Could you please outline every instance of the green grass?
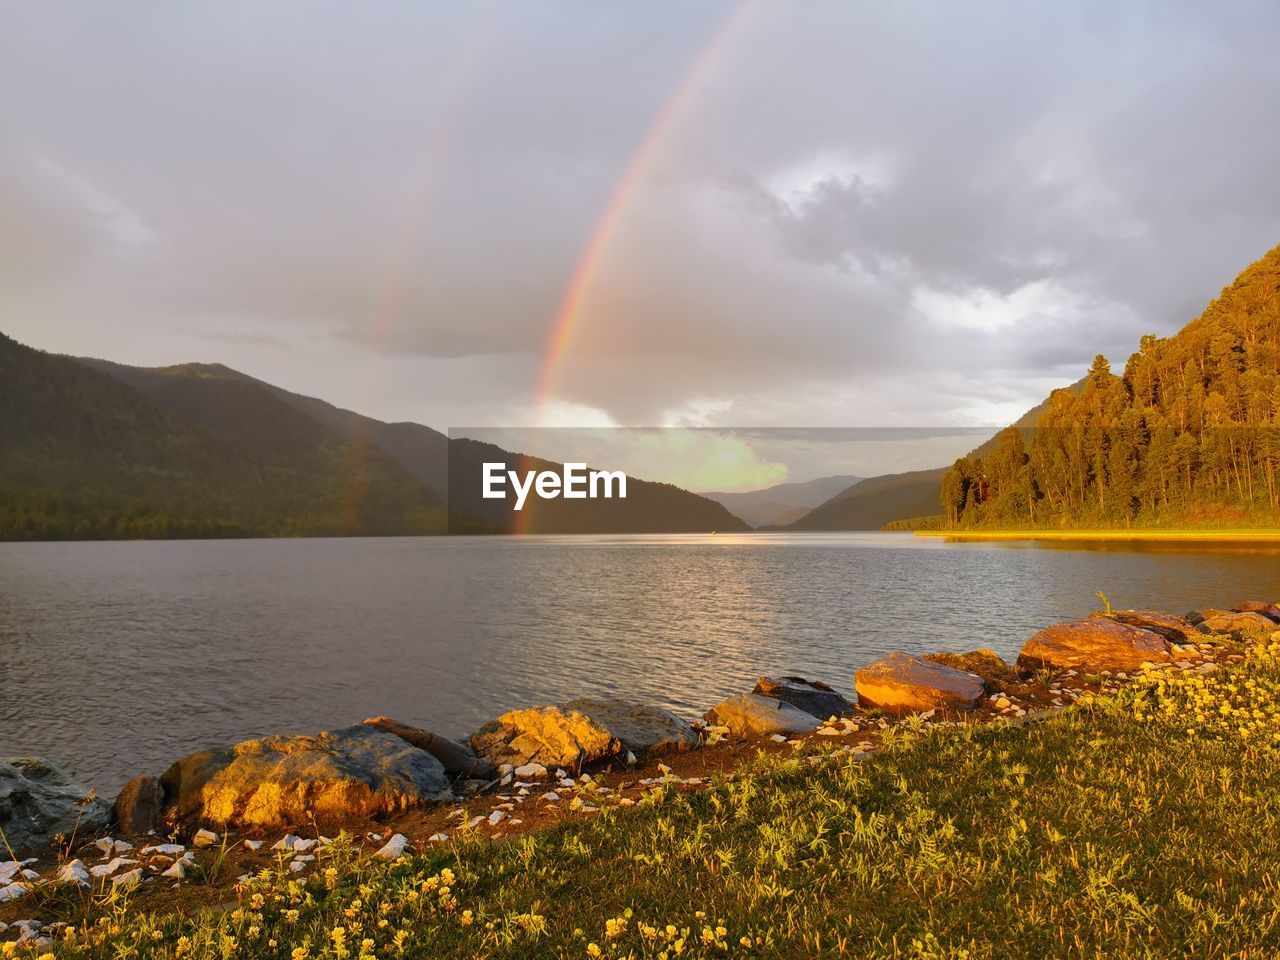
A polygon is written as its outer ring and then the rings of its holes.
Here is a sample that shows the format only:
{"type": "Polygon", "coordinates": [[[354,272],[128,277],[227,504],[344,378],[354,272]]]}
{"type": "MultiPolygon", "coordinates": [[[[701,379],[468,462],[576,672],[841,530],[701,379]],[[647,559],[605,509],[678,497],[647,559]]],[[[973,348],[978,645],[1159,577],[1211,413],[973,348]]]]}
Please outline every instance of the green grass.
{"type": "Polygon", "coordinates": [[[902,725],[886,750],[868,763],[807,753],[781,760],[761,758],[741,777],[698,793],[660,786],[637,808],[611,810],[570,825],[499,844],[470,840],[392,865],[373,864],[341,850],[309,881],[277,871],[246,884],[239,904],[186,916],[138,913],[122,902],[97,909],[90,943],[60,946],[59,955],[100,958],[203,957],[303,958],[414,957],[914,957],[918,958],[1275,957],[1280,944],[1280,644],[1255,651],[1248,666],[1207,676],[1145,677],[1119,693],[1033,723],[949,729],[902,725]]]}

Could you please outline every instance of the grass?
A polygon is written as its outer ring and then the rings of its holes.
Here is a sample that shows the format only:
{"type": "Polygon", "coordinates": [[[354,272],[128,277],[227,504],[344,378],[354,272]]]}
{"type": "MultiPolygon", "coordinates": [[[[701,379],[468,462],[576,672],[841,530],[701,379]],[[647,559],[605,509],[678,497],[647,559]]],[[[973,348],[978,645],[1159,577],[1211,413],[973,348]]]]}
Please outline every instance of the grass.
{"type": "Polygon", "coordinates": [[[289,874],[283,863],[242,885],[239,902],[187,914],[138,912],[124,898],[80,909],[75,940],[59,942],[56,955],[80,958],[303,958],[792,957],[1031,958],[1275,957],[1280,946],[1280,633],[1254,648],[1246,665],[1214,674],[1150,673],[1113,695],[1029,723],[958,727],[899,724],[884,751],[868,762],[827,756],[815,746],[780,759],[762,756],[738,776],[697,793],[660,785],[632,810],[605,807],[593,818],[501,843],[466,839],[390,865],[361,858],[340,843],[311,879],[289,874]]]}

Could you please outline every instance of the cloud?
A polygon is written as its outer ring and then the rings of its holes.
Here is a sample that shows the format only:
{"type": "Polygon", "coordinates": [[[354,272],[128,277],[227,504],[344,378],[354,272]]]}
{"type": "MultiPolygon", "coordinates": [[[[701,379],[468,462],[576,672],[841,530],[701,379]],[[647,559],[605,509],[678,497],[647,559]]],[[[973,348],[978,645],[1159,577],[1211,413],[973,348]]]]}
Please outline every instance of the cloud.
{"type": "Polygon", "coordinates": [[[116,8],[62,0],[0,11],[0,297],[7,332],[40,346],[145,363],[214,359],[381,417],[434,423],[529,422],[559,307],[624,172],[647,143],[653,147],[607,236],[553,390],[557,422],[822,425],[975,424],[1032,406],[1049,386],[1075,380],[1099,350],[1121,364],[1142,333],[1175,331],[1246,264],[1280,240],[1280,128],[1267,122],[1280,73],[1269,39],[1280,27],[1278,7],[1157,2],[958,6],[934,0],[873,4],[759,2],[687,90],[681,86],[721,33],[736,4],[456,5],[300,3],[116,8]]]}

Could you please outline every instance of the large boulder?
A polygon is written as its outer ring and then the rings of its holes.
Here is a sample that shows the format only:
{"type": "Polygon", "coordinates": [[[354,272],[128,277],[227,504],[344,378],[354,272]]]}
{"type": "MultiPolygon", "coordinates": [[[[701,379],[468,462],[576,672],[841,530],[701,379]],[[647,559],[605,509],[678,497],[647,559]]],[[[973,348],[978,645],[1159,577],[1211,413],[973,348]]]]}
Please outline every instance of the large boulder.
{"type": "Polygon", "coordinates": [[[1257,601],[1246,601],[1233,608],[1234,612],[1241,613],[1257,613],[1266,617],[1274,623],[1280,624],[1280,605],[1257,601]]]}
{"type": "Polygon", "coordinates": [[[1107,613],[1099,611],[1090,615],[1094,619],[1111,619],[1123,624],[1151,631],[1160,635],[1172,643],[1195,643],[1202,639],[1204,631],[1187,619],[1173,615],[1151,611],[1118,610],[1107,613]]]}
{"type": "Polygon", "coordinates": [[[304,826],[312,821],[331,823],[398,812],[448,795],[449,783],[442,765],[434,756],[375,726],[359,724],[313,735],[274,736],[192,754],[174,763],[162,777],[169,815],[181,822],[209,821],[217,824],[262,827],[304,826]]]}
{"type": "Polygon", "coordinates": [[[74,833],[82,837],[105,829],[110,821],[110,807],[89,790],[74,783],[66,773],[46,760],[31,757],[0,760],[0,825],[7,847],[0,847],[0,860],[10,847],[15,854],[38,851],[49,846],[56,836],[70,837],[74,833]]]}
{"type": "Polygon", "coordinates": [[[821,681],[811,681],[795,676],[783,676],[779,678],[762,677],[758,680],[753,693],[786,702],[820,719],[826,719],[832,716],[847,716],[853,713],[853,706],[846,698],[821,681]]]}
{"type": "Polygon", "coordinates": [[[142,775],[131,780],[122,788],[113,805],[115,823],[119,830],[127,834],[143,834],[155,828],[159,823],[164,801],[164,788],[156,776],[142,775]]]}
{"type": "Polygon", "coordinates": [[[729,698],[708,710],[704,717],[710,725],[726,727],[734,736],[763,735],[790,735],[814,731],[821,725],[818,718],[784,701],[752,693],[729,698]]]}
{"type": "Polygon", "coordinates": [[[992,689],[1004,689],[1017,684],[1023,679],[1019,673],[996,653],[988,649],[980,649],[963,653],[928,653],[923,655],[924,659],[975,675],[983,679],[992,689]]]}
{"type": "Polygon", "coordinates": [[[1218,634],[1227,634],[1238,637],[1255,636],[1277,631],[1277,624],[1260,612],[1215,612],[1203,621],[1200,626],[1207,632],[1218,634]]]}
{"type": "Polygon", "coordinates": [[[1064,669],[1079,668],[1090,671],[1122,671],[1139,669],[1144,662],[1165,662],[1171,659],[1170,643],[1158,633],[1109,619],[1091,618],[1057,624],[1040,631],[1027,641],[1019,655],[1017,664],[1020,669],[1029,670],[1044,668],[1064,669]]]}
{"type": "Polygon", "coordinates": [[[892,653],[856,671],[855,684],[860,706],[878,708],[889,714],[909,714],[945,708],[967,710],[976,706],[986,691],[986,684],[982,678],[972,673],[906,653],[892,653]]]}
{"type": "Polygon", "coordinates": [[[617,755],[621,752],[621,742],[605,727],[580,711],[551,706],[510,711],[484,725],[469,739],[473,748],[493,764],[510,763],[513,767],[535,762],[550,768],[557,767],[576,769],[586,763],[617,755]]]}
{"type": "Polygon", "coordinates": [[[607,730],[627,750],[639,758],[691,749],[699,745],[699,738],[690,724],[670,711],[656,706],[639,704],[619,699],[589,698],[577,698],[566,703],[563,709],[578,712],[588,717],[594,724],[607,730]]]}
{"type": "Polygon", "coordinates": [[[496,772],[489,762],[476,754],[470,745],[458,742],[384,716],[365,719],[364,723],[380,728],[429,753],[438,760],[449,775],[481,779],[492,778],[496,772]]]}

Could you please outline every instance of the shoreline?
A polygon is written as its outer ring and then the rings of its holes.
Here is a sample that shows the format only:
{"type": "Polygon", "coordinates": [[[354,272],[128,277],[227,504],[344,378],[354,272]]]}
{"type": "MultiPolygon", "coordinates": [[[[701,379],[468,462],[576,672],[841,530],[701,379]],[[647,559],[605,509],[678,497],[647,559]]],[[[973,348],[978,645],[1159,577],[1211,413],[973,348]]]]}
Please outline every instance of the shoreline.
{"type": "Polygon", "coordinates": [[[913,536],[958,541],[1034,541],[1141,542],[1150,541],[1180,543],[1211,542],[1226,543],[1280,543],[1280,530],[1274,529],[1249,530],[1245,529],[1213,530],[1178,529],[1084,529],[1080,530],[913,530],[913,536]]]}
{"type": "MultiPolygon", "coordinates": [[[[0,951],[13,931],[33,951],[75,942],[78,957],[131,934],[123,909],[143,927],[162,923],[171,933],[223,942],[228,931],[255,938],[259,929],[244,922],[244,907],[265,889],[277,898],[311,890],[323,912],[326,890],[393,881],[445,862],[461,872],[472,857],[517,857],[522,845],[576,843],[575,837],[626,844],[652,838],[649,809],[658,805],[693,829],[730,797],[744,798],[790,790],[798,800],[860,778],[852,769],[876,766],[883,754],[891,766],[917,736],[936,735],[962,755],[980,733],[1027,729],[1058,718],[1068,724],[1092,724],[1092,706],[1133,686],[1216,682],[1212,674],[1244,669],[1253,637],[1280,642],[1280,606],[1254,602],[1237,605],[1246,612],[1207,610],[1191,619],[1150,612],[1120,611],[1047,627],[1028,640],[1014,664],[983,649],[962,654],[890,655],[855,673],[856,701],[819,719],[836,693],[822,683],[774,684],[773,708],[761,713],[761,687],[711,708],[690,741],[637,757],[616,752],[564,769],[529,758],[523,766],[497,762],[488,782],[456,778],[457,794],[395,809],[352,811],[338,823],[309,809],[306,817],[263,823],[217,823],[199,813],[155,821],[153,828],[130,830],[120,822],[72,834],[60,852],[12,863],[11,897],[0,899],[0,951]],[[99,923],[107,911],[118,917],[114,931],[99,923]],[[226,904],[241,904],[227,918],[226,904]]],[[[377,717],[367,721],[405,746],[458,751],[459,741],[437,741],[426,732],[377,717]]],[[[277,918],[276,935],[293,937],[293,918],[277,918]]],[[[776,811],[787,829],[809,829],[776,811]]],[[[577,721],[560,732],[582,735],[577,721]]],[[[515,710],[505,718],[550,709],[515,710]]],[[[428,916],[417,921],[426,930],[436,921],[428,916]]]]}

